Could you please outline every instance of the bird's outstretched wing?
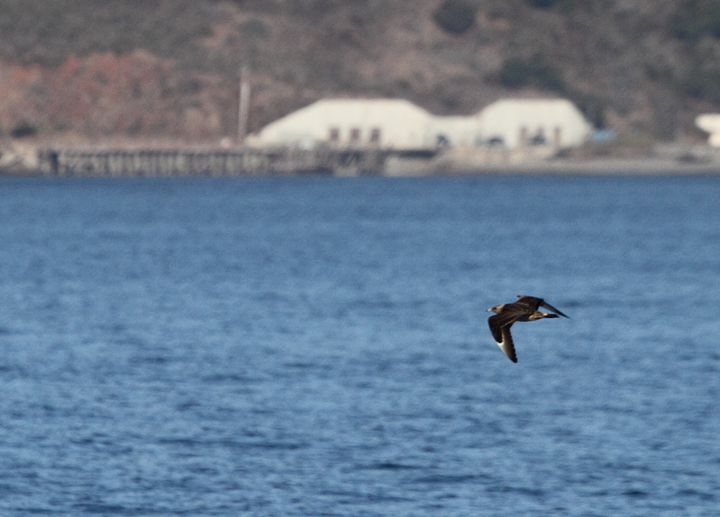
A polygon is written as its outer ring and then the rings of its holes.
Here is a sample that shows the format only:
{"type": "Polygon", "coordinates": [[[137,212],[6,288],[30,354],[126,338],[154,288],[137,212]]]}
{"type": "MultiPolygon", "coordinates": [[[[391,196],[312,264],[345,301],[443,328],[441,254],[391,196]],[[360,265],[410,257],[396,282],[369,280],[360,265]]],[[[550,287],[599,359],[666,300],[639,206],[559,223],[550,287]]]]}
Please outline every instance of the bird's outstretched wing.
{"type": "Polygon", "coordinates": [[[522,313],[514,312],[503,312],[503,313],[494,315],[488,318],[488,322],[492,335],[498,343],[502,340],[501,329],[505,327],[509,327],[518,320],[522,313]]]}
{"type": "Polygon", "coordinates": [[[559,310],[544,301],[544,299],[528,296],[519,295],[518,297],[519,299],[514,303],[517,304],[524,305],[531,309],[531,312],[535,312],[541,306],[556,313],[563,317],[570,318],[559,310]]]}
{"type": "Polygon", "coordinates": [[[498,344],[500,348],[503,352],[512,362],[517,363],[517,358],[512,337],[510,331],[510,327],[502,327],[502,342],[498,344]]]}
{"type": "Polygon", "coordinates": [[[512,304],[522,307],[527,310],[528,313],[532,313],[536,311],[539,306],[543,303],[543,299],[538,298],[529,296],[518,295],[518,300],[512,304]]]}
{"type": "Polygon", "coordinates": [[[487,320],[492,334],[496,342],[504,354],[512,361],[516,363],[517,358],[512,337],[510,331],[512,325],[522,313],[505,313],[492,316],[487,320]]]}

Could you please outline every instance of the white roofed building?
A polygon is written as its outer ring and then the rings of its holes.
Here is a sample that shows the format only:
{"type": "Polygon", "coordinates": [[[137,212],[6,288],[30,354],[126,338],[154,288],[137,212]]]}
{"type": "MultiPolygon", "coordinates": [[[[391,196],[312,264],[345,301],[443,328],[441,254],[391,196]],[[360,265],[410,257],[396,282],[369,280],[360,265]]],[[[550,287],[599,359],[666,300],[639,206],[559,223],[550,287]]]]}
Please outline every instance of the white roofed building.
{"type": "Polygon", "coordinates": [[[430,133],[432,114],[406,100],[396,99],[323,99],[267,125],[250,142],[257,145],[275,146],[286,145],[310,148],[321,144],[346,147],[375,147],[385,149],[413,150],[435,147],[435,135],[430,133]]]}
{"type": "Polygon", "coordinates": [[[310,149],[320,145],[345,148],[350,147],[388,149],[404,151],[436,149],[440,147],[467,149],[488,146],[500,146],[510,149],[544,145],[549,150],[580,145],[590,138],[593,129],[574,104],[565,99],[509,99],[497,101],[473,116],[436,116],[406,100],[398,99],[324,99],[316,102],[268,125],[247,140],[250,144],[261,146],[286,146],[310,149]]]}
{"type": "Polygon", "coordinates": [[[579,146],[589,139],[593,129],[576,106],[570,101],[563,99],[504,99],[496,102],[486,107],[478,114],[480,130],[484,141],[504,144],[508,149],[532,145],[545,145],[558,148],[579,146]]]}

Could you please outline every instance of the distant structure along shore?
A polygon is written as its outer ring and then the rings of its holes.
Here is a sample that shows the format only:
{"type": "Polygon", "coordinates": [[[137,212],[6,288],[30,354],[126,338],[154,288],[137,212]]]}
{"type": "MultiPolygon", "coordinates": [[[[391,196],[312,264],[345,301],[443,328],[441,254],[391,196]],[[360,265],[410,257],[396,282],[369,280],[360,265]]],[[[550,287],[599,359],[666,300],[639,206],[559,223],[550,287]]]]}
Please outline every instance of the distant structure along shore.
{"type": "Polygon", "coordinates": [[[269,124],[257,133],[247,136],[241,146],[209,149],[115,149],[101,148],[45,149],[38,153],[40,171],[48,175],[129,176],[258,175],[320,173],[341,175],[380,174],[426,174],[449,163],[465,168],[481,168],[485,166],[504,166],[550,158],[560,150],[582,145],[590,139],[593,129],[574,104],[564,99],[505,99],[489,105],[473,116],[436,116],[406,100],[398,99],[323,99],[269,124]]]}
{"type": "Polygon", "coordinates": [[[308,150],[286,147],[277,148],[193,149],[44,149],[38,152],[39,169],[44,175],[66,176],[122,177],[131,176],[194,176],[198,175],[219,176],[275,175],[290,175],[307,173],[344,175],[383,174],[385,160],[389,153],[370,149],[318,149],[308,150]]]}
{"type": "Polygon", "coordinates": [[[247,139],[248,144],[260,147],[273,146],[287,146],[308,149],[320,146],[388,149],[399,150],[429,150],[438,148],[469,149],[491,146],[512,149],[533,146],[556,150],[581,145],[591,137],[593,129],[574,104],[564,99],[508,99],[497,101],[472,116],[436,116],[406,100],[398,99],[325,99],[316,102],[268,125],[247,139]]]}

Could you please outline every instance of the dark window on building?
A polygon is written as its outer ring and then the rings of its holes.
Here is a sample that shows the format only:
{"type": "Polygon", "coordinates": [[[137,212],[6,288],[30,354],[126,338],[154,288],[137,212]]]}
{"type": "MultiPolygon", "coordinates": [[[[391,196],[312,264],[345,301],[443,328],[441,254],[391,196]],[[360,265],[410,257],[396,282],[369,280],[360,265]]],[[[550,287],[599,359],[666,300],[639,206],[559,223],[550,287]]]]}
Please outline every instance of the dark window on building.
{"type": "Polygon", "coordinates": [[[528,130],[526,126],[522,126],[520,129],[519,136],[519,145],[523,145],[521,146],[527,145],[528,141],[528,130]]]}
{"type": "Polygon", "coordinates": [[[542,145],[546,145],[547,141],[544,132],[544,130],[541,126],[537,131],[535,135],[530,139],[530,145],[540,146],[542,145]]]}
{"type": "Polygon", "coordinates": [[[332,142],[338,142],[340,139],[340,129],[336,127],[331,127],[329,131],[329,141],[332,142]]]}
{"type": "Polygon", "coordinates": [[[360,136],[361,132],[359,128],[352,128],[350,131],[350,141],[354,143],[358,142],[360,140],[360,136]]]}
{"type": "Polygon", "coordinates": [[[370,138],[369,140],[371,144],[379,144],[381,140],[381,129],[379,128],[373,128],[371,131],[370,138]]]}

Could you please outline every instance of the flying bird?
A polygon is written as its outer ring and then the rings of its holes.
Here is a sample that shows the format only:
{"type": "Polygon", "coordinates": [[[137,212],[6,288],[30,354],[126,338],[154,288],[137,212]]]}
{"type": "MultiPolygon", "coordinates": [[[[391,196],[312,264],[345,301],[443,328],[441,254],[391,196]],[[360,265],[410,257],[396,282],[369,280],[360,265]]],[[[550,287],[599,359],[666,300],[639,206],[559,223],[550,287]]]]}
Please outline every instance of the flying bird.
{"type": "Polygon", "coordinates": [[[517,358],[511,333],[509,328],[517,321],[532,321],[544,318],[557,318],[559,315],[567,318],[569,317],[540,298],[519,295],[517,301],[513,303],[497,305],[489,309],[488,312],[495,312],[495,315],[489,317],[488,322],[491,332],[495,340],[502,351],[512,362],[517,363],[517,358]],[[553,314],[537,311],[538,307],[545,307],[556,314],[553,314]]]}

